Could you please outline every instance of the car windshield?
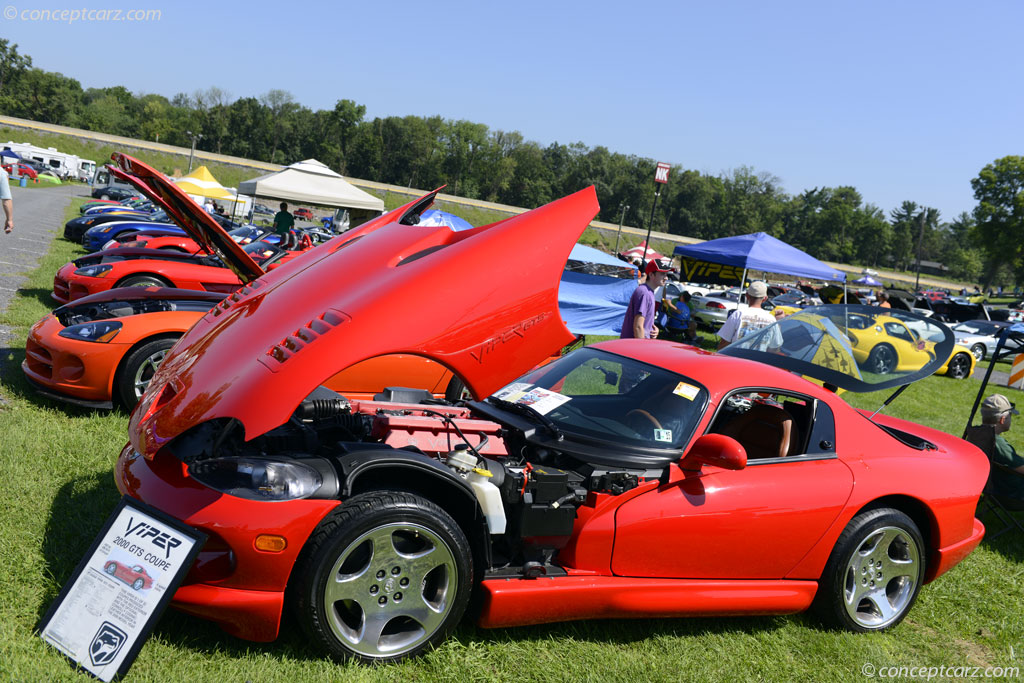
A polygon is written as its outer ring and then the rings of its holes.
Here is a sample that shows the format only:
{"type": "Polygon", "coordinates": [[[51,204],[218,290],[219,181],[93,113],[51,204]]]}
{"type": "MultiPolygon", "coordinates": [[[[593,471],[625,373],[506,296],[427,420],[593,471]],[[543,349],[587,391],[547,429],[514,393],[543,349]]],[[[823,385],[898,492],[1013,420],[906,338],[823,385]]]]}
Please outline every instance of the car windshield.
{"type": "Polygon", "coordinates": [[[501,407],[501,401],[528,406],[545,417],[567,437],[577,437],[628,446],[662,449],[679,449],[689,439],[705,409],[708,393],[701,384],[690,378],[622,356],[591,348],[583,348],[531,372],[495,393],[492,402],[501,407]]]}
{"type": "Polygon", "coordinates": [[[274,260],[279,254],[283,253],[283,249],[262,240],[245,245],[243,249],[256,264],[261,266],[274,260]]]}
{"type": "Polygon", "coordinates": [[[874,391],[910,383],[933,373],[943,366],[951,354],[955,341],[952,331],[944,325],[917,314],[862,305],[829,305],[813,307],[783,318],[778,322],[728,345],[720,353],[764,362],[838,387],[857,392],[874,391]]]}

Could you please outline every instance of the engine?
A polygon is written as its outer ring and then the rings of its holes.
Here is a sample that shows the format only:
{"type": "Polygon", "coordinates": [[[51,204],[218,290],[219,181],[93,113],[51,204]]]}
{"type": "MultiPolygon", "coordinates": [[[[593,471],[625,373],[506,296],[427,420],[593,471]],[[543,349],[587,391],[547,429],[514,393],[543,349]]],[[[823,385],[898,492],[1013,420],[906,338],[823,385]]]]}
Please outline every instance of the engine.
{"type": "Polygon", "coordinates": [[[359,491],[358,482],[351,482],[353,459],[363,466],[373,458],[426,464],[472,492],[486,528],[491,573],[536,576],[558,572],[557,553],[571,538],[579,509],[596,493],[618,495],[636,487],[645,478],[645,472],[613,471],[588,464],[564,452],[534,446],[519,430],[474,415],[469,407],[436,400],[419,390],[395,390],[382,397],[393,400],[351,402],[341,395],[321,386],[303,401],[287,423],[246,442],[241,424],[232,420],[210,421],[184,434],[172,443],[173,454],[188,465],[192,476],[215,489],[257,499],[270,499],[273,491],[289,490],[280,483],[300,467],[309,477],[293,488],[305,497],[343,497],[346,490],[359,491]],[[261,480],[241,488],[233,477],[241,469],[261,480]]]}

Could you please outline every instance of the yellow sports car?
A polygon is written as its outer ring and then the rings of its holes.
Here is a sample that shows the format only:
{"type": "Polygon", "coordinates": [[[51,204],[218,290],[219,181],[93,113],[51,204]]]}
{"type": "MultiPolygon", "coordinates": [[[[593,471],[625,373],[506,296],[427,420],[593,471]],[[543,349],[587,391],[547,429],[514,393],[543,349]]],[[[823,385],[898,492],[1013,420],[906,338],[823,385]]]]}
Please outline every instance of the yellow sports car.
{"type": "MultiPolygon", "coordinates": [[[[833,321],[845,329],[851,342],[854,358],[863,371],[879,375],[917,371],[935,357],[934,351],[935,343],[922,337],[922,332],[908,326],[904,320],[881,313],[877,314],[851,313],[833,321]]],[[[972,375],[977,360],[965,346],[955,345],[946,363],[936,373],[962,380],[972,375]]],[[[801,310],[789,307],[776,307],[788,315],[801,310]]]]}

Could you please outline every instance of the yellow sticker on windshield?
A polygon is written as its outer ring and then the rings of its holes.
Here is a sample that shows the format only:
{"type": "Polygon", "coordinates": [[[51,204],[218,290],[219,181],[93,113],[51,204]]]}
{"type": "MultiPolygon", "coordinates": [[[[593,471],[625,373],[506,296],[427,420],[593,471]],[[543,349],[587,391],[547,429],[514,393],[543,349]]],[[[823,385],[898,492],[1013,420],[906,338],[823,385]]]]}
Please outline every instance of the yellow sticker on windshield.
{"type": "Polygon", "coordinates": [[[696,397],[700,390],[697,386],[684,382],[679,382],[673,391],[674,394],[685,398],[692,401],[696,397]]]}

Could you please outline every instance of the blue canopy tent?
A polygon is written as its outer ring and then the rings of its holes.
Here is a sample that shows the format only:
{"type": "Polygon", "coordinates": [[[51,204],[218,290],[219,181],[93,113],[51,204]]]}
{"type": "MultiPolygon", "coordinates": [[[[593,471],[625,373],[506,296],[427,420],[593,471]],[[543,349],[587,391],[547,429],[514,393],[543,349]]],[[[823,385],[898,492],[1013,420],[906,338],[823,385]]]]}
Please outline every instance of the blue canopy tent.
{"type": "Polygon", "coordinates": [[[601,251],[578,243],[573,248],[569,258],[569,267],[563,272],[559,290],[559,308],[566,326],[575,334],[616,335],[620,333],[622,323],[631,295],[636,288],[635,267],[601,251]],[[595,265],[601,268],[611,268],[632,274],[628,278],[616,277],[577,270],[576,264],[595,265]]]}
{"type": "MultiPolygon", "coordinates": [[[[829,281],[846,281],[846,273],[830,267],[806,253],[763,232],[717,239],[697,244],[676,246],[674,253],[693,260],[731,266],[744,271],[739,284],[745,282],[747,269],[829,281]]],[[[688,279],[684,268],[681,279],[688,279]]]]}
{"type": "Polygon", "coordinates": [[[6,164],[9,160],[19,160],[23,158],[20,155],[12,150],[6,149],[0,151],[0,157],[3,157],[6,164]]]}

